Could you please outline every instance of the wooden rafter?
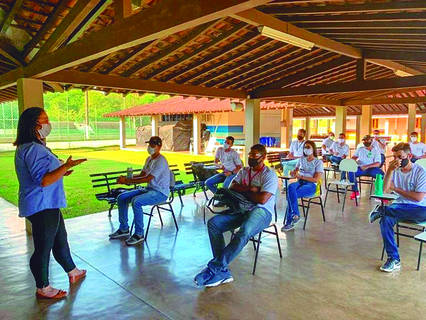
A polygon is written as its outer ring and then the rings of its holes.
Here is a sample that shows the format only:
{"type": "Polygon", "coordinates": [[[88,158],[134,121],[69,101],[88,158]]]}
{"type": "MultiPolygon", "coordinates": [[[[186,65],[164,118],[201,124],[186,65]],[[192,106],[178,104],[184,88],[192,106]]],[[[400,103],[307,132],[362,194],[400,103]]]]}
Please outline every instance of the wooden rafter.
{"type": "Polygon", "coordinates": [[[10,10],[6,15],[3,20],[0,24],[0,33],[5,33],[9,27],[11,23],[15,18],[16,15],[21,8],[22,4],[23,4],[24,0],[15,0],[10,10]]]}
{"type": "Polygon", "coordinates": [[[319,85],[295,87],[296,88],[289,88],[273,89],[260,91],[256,91],[250,94],[254,98],[266,98],[287,97],[322,94],[345,93],[357,92],[376,91],[383,91],[395,89],[409,89],[426,88],[426,75],[414,76],[397,78],[373,80],[358,80],[345,83],[323,84],[319,85]]]}
{"type": "MultiPolygon", "coordinates": [[[[311,23],[336,22],[349,22],[372,21],[403,21],[422,20],[426,20],[426,12],[407,12],[387,13],[383,13],[361,14],[351,14],[329,15],[316,15],[318,16],[309,15],[291,16],[285,17],[285,21],[293,23],[303,23],[307,22],[311,23]]],[[[284,14],[286,10],[282,10],[284,14]]]]}
{"type": "Polygon", "coordinates": [[[165,83],[157,81],[127,78],[118,76],[103,75],[98,73],[89,73],[77,71],[65,71],[67,70],[48,75],[42,78],[45,81],[55,82],[63,84],[71,84],[87,86],[97,86],[105,88],[117,89],[135,91],[144,91],[156,93],[163,93],[176,94],[190,96],[199,96],[210,97],[245,99],[246,95],[244,91],[203,87],[197,86],[174,84],[176,83],[165,83]]]}
{"type": "Polygon", "coordinates": [[[4,39],[0,39],[0,54],[2,55],[14,63],[19,66],[21,66],[25,65],[25,62],[21,54],[14,46],[4,39]]]}
{"type": "Polygon", "coordinates": [[[394,60],[410,61],[419,62],[426,62],[426,56],[425,52],[415,52],[399,51],[401,52],[396,51],[374,50],[365,50],[363,55],[367,58],[375,59],[394,60]]]}
{"type": "Polygon", "coordinates": [[[298,23],[297,26],[303,28],[311,30],[322,29],[343,29],[347,28],[366,29],[378,29],[387,28],[391,30],[394,29],[426,29],[426,21],[361,21],[363,22],[357,21],[359,22],[338,22],[316,23],[309,23],[311,22],[303,23],[298,23]]]}

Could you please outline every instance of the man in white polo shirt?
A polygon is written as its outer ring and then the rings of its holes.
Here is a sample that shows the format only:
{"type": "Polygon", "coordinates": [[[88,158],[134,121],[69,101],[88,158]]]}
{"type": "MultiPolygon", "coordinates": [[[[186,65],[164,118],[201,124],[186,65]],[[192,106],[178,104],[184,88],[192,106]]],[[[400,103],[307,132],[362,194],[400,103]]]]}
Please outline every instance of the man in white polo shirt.
{"type": "Polygon", "coordinates": [[[282,166],[287,168],[288,169],[283,171],[289,171],[293,170],[298,162],[298,159],[304,156],[303,152],[304,148],[306,132],[306,130],[304,129],[298,129],[297,139],[292,141],[290,145],[289,152],[289,153],[285,159],[282,159],[282,166]]]}
{"type": "Polygon", "coordinates": [[[385,157],[386,151],[386,140],[380,137],[380,130],[377,129],[373,131],[373,137],[372,144],[373,148],[376,148],[380,153],[381,158],[381,162],[380,167],[382,167],[386,159],[386,155],[385,157]]]}
{"type": "Polygon", "coordinates": [[[384,192],[394,192],[399,196],[390,206],[382,206],[377,210],[370,213],[369,218],[370,224],[380,218],[380,227],[385,249],[387,253],[388,259],[379,269],[385,272],[391,272],[400,269],[401,265],[397,244],[394,238],[394,227],[397,222],[403,221],[415,223],[426,222],[426,170],[421,166],[410,161],[411,151],[409,143],[400,143],[392,148],[394,160],[390,163],[384,179],[384,192]]]}
{"type": "Polygon", "coordinates": [[[199,286],[213,287],[225,283],[233,281],[233,277],[228,267],[231,262],[241,251],[250,239],[270,225],[274,209],[276,192],[278,187],[278,178],[274,171],[264,164],[266,156],[266,147],[260,144],[257,144],[251,147],[248,160],[249,167],[244,167],[236,176],[230,188],[235,191],[245,195],[253,204],[253,208],[249,211],[239,214],[217,214],[208,221],[208,231],[213,255],[213,259],[208,263],[207,267],[200,272],[194,279],[195,283],[199,286]],[[222,233],[239,228],[229,243],[225,247],[225,241],[222,233]]]}
{"type": "Polygon", "coordinates": [[[239,155],[236,151],[232,149],[234,143],[234,139],[231,135],[225,138],[225,142],[223,146],[218,148],[216,152],[215,161],[217,164],[221,164],[222,173],[219,173],[207,179],[205,183],[208,189],[214,193],[216,193],[217,189],[217,184],[222,183],[224,188],[228,188],[235,176],[242,167],[242,163],[239,155]]]}
{"type": "Polygon", "coordinates": [[[331,147],[334,143],[335,135],[333,132],[329,132],[329,133],[328,137],[323,140],[322,145],[322,156],[324,160],[330,161],[330,158],[332,154],[330,151],[331,147]]]}
{"type": "Polygon", "coordinates": [[[418,141],[418,133],[416,132],[411,132],[410,137],[410,147],[412,155],[411,162],[415,162],[420,159],[425,158],[426,158],[426,145],[423,143],[418,141]]]}
{"type": "Polygon", "coordinates": [[[380,169],[381,157],[379,151],[373,147],[372,142],[372,137],[369,135],[365,135],[362,140],[363,142],[363,146],[358,148],[352,158],[357,161],[358,165],[358,169],[356,173],[349,173],[349,178],[350,182],[354,183],[353,191],[351,195],[351,199],[354,199],[355,197],[359,197],[358,185],[356,182],[356,177],[363,176],[367,176],[375,178],[377,174],[384,175],[384,172],[380,169]]]}
{"type": "Polygon", "coordinates": [[[346,159],[349,155],[349,147],[345,140],[345,135],[344,133],[340,133],[337,141],[333,143],[330,149],[330,153],[331,155],[330,160],[331,162],[336,164],[340,164],[341,160],[346,159]]]}

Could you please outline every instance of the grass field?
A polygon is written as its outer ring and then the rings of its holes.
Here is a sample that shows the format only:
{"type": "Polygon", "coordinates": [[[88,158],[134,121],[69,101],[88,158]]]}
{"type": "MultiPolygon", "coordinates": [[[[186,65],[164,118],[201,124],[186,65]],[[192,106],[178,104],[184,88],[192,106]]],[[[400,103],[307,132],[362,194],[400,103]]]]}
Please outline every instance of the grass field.
{"type": "MultiPolygon", "coordinates": [[[[117,147],[105,147],[101,148],[92,148],[61,150],[54,150],[54,153],[64,160],[71,154],[74,159],[81,158],[88,158],[88,161],[75,168],[74,172],[69,176],[64,178],[64,183],[67,197],[68,207],[63,210],[64,218],[69,218],[104,211],[108,209],[108,204],[103,201],[97,201],[94,195],[95,191],[92,187],[89,175],[93,173],[124,170],[128,167],[138,168],[142,166],[148,155],[146,152],[128,151],[121,150],[117,147]]],[[[18,195],[18,183],[15,172],[14,165],[14,152],[2,152],[0,155],[0,196],[13,204],[17,205],[18,195]]],[[[170,164],[177,164],[182,171],[183,169],[183,164],[190,161],[202,161],[212,159],[212,156],[196,156],[188,154],[169,152],[162,153],[167,159],[170,164]]]]}

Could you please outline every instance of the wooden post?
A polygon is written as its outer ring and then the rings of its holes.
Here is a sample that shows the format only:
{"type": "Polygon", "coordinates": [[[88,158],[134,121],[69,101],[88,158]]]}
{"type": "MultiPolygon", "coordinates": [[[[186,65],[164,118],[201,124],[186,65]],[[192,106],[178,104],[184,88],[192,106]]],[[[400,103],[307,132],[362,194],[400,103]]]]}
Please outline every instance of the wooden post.
{"type": "Polygon", "coordinates": [[[411,136],[410,135],[410,133],[415,131],[416,117],[416,104],[408,104],[408,120],[407,137],[411,136]]]}
{"type": "Polygon", "coordinates": [[[422,114],[421,117],[421,142],[425,143],[426,141],[426,114],[422,114]]]}
{"type": "Polygon", "coordinates": [[[120,117],[119,124],[120,122],[120,149],[124,149],[126,146],[126,126],[125,117],[120,117]]]}
{"type": "Polygon", "coordinates": [[[89,140],[90,136],[89,135],[89,91],[87,90],[84,91],[85,95],[85,139],[88,140],[89,140]]]}
{"type": "MultiPolygon", "coordinates": [[[[22,79],[18,79],[17,84],[18,101],[19,115],[25,110],[32,107],[37,107],[44,108],[43,93],[43,83],[41,80],[20,78],[22,79]]],[[[25,223],[25,227],[27,234],[32,234],[32,227],[30,222],[26,219],[24,219],[25,223]]]]}
{"type": "Polygon", "coordinates": [[[311,130],[311,134],[316,135],[318,134],[319,120],[317,119],[315,119],[311,122],[313,122],[313,125],[311,130]]]}
{"type": "Polygon", "coordinates": [[[152,135],[153,136],[159,136],[159,127],[160,115],[152,115],[151,117],[152,135]]]}
{"type": "Polygon", "coordinates": [[[308,115],[305,119],[305,125],[306,135],[306,139],[310,139],[311,133],[311,117],[309,116],[308,115]]]}
{"type": "Polygon", "coordinates": [[[286,108],[281,110],[281,128],[280,132],[281,148],[289,148],[291,143],[292,138],[293,126],[293,109],[291,108],[286,108]]]}
{"type": "Polygon", "coordinates": [[[335,135],[337,136],[341,133],[346,133],[346,126],[347,110],[345,106],[337,106],[335,110],[336,114],[335,127],[335,135]]]}
{"type": "Polygon", "coordinates": [[[194,155],[198,155],[200,153],[201,149],[201,118],[199,114],[195,114],[194,112],[193,117],[193,153],[194,155]]]}
{"type": "Polygon", "coordinates": [[[360,142],[361,140],[361,115],[356,115],[356,128],[355,145],[355,149],[360,142]]]}
{"type": "Polygon", "coordinates": [[[372,106],[370,105],[363,105],[362,108],[362,112],[360,126],[360,137],[363,137],[364,135],[371,134],[372,122],[372,106]]]}
{"type": "Polygon", "coordinates": [[[246,164],[248,163],[248,154],[252,145],[259,143],[260,133],[260,99],[246,99],[245,110],[245,123],[244,127],[245,139],[245,155],[244,159],[246,164]]]}

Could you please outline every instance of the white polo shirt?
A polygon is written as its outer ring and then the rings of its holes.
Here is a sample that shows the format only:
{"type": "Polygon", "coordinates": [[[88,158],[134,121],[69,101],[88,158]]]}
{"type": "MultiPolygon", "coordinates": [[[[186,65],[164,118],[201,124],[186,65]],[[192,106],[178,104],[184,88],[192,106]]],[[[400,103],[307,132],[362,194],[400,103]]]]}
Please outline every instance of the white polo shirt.
{"type": "Polygon", "coordinates": [[[326,147],[326,152],[329,153],[331,147],[334,143],[334,140],[330,139],[330,137],[328,137],[323,140],[322,145],[325,145],[326,147]]]}
{"type": "Polygon", "coordinates": [[[219,159],[221,163],[224,167],[227,172],[235,170],[236,166],[241,166],[242,164],[239,154],[234,150],[232,148],[230,151],[226,152],[224,148],[225,147],[219,147],[216,152],[216,159],[219,159]]]}
{"type": "Polygon", "coordinates": [[[357,161],[359,166],[369,165],[376,162],[380,163],[381,161],[381,156],[379,152],[376,148],[373,147],[372,150],[368,150],[365,146],[362,146],[355,151],[354,156],[358,157],[357,161]]]}
{"type": "Polygon", "coordinates": [[[426,146],[425,144],[421,142],[415,143],[410,142],[409,144],[411,149],[411,153],[412,153],[414,157],[419,158],[423,156],[426,152],[426,146]]]}
{"type": "Polygon", "coordinates": [[[296,139],[291,142],[290,149],[290,153],[292,153],[294,157],[300,157],[304,156],[303,149],[304,151],[304,145],[306,141],[307,140],[304,140],[300,142],[296,139]]]}
{"type": "MultiPolygon", "coordinates": [[[[373,138],[372,143],[373,148],[376,148],[381,154],[385,154],[386,150],[386,147],[384,148],[380,145],[378,141],[373,138]]],[[[381,138],[378,138],[378,140],[382,143],[386,145],[386,140],[381,138]]]]}
{"type": "Polygon", "coordinates": [[[154,178],[148,183],[148,187],[160,192],[165,195],[169,197],[170,189],[170,171],[167,160],[164,156],[160,154],[157,158],[153,159],[149,156],[146,160],[143,170],[146,174],[154,176],[154,178]]]}
{"type": "MultiPolygon", "coordinates": [[[[400,168],[397,169],[393,172],[392,181],[395,187],[399,188],[405,191],[426,192],[426,170],[421,166],[413,162],[412,169],[407,173],[403,173],[400,168]]],[[[419,202],[414,201],[410,199],[404,197],[398,194],[400,196],[393,202],[396,203],[412,204],[420,206],[426,207],[426,198],[419,202]]]]}
{"type": "Polygon", "coordinates": [[[323,162],[315,157],[312,161],[308,161],[306,157],[301,157],[303,158],[300,158],[296,166],[299,170],[299,174],[302,176],[307,177],[314,177],[314,174],[318,172],[319,173],[323,173],[324,171],[323,166],[323,162]]]}
{"type": "Polygon", "coordinates": [[[350,148],[349,148],[348,144],[344,143],[343,146],[338,142],[334,142],[330,149],[333,153],[333,156],[336,152],[338,157],[343,157],[344,155],[348,156],[350,148]]]}

